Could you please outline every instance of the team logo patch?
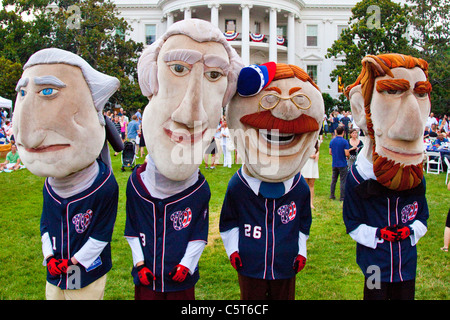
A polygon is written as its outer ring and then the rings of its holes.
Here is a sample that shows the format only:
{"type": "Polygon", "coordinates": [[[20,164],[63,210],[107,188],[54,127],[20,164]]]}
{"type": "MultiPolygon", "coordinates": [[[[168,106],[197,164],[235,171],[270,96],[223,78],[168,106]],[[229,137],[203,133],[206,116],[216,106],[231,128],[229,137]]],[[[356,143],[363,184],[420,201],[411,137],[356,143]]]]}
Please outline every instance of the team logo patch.
{"type": "Polygon", "coordinates": [[[80,213],[74,216],[72,220],[72,222],[75,226],[77,233],[83,233],[88,227],[91,221],[93,212],[91,209],[87,209],[86,213],[80,213]]]}
{"type": "Polygon", "coordinates": [[[277,211],[278,215],[282,216],[281,217],[281,220],[283,224],[286,224],[295,219],[296,215],[296,206],[295,202],[292,201],[289,205],[284,205],[280,207],[277,211]]]}
{"type": "Polygon", "coordinates": [[[418,212],[418,203],[416,200],[413,204],[409,204],[404,207],[403,208],[401,211],[401,219],[403,223],[405,223],[414,219],[416,216],[418,212]]]}
{"type": "Polygon", "coordinates": [[[170,218],[170,220],[174,222],[173,223],[174,229],[178,231],[184,228],[188,227],[192,219],[192,212],[190,208],[187,208],[183,211],[178,211],[172,214],[170,218]]]}

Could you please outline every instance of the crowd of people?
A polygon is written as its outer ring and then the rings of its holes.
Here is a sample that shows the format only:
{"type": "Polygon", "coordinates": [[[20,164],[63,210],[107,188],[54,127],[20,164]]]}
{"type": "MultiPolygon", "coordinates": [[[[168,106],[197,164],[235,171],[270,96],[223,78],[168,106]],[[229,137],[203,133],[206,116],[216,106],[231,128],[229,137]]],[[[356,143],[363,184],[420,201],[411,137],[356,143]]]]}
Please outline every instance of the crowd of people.
{"type": "MultiPolygon", "coordinates": [[[[324,138],[330,137],[329,153],[332,157],[332,176],[329,199],[336,200],[335,191],[338,180],[340,184],[339,200],[343,201],[347,174],[356,160],[358,154],[363,146],[363,132],[359,129],[354,121],[350,111],[340,111],[333,110],[329,116],[324,115],[323,124],[314,152],[303,167],[301,172],[310,188],[311,196],[311,208],[314,208],[314,188],[315,180],[319,178],[319,150],[324,138]]],[[[237,164],[241,161],[232,141],[225,116],[222,116],[216,132],[204,154],[204,161],[205,169],[215,169],[218,164],[222,163],[224,167],[231,168],[233,161],[237,164]]],[[[145,141],[142,131],[142,112],[139,108],[132,116],[130,121],[124,110],[121,108],[115,111],[107,111],[103,114],[111,119],[123,141],[132,141],[136,147],[135,151],[136,157],[145,159],[145,141]]],[[[0,113],[1,117],[0,136],[0,145],[10,145],[10,150],[7,154],[4,162],[0,163],[0,172],[11,172],[24,168],[16,147],[12,130],[12,123],[4,109],[0,113]]],[[[450,133],[448,115],[436,118],[432,111],[427,121],[424,133],[424,139],[430,146],[438,148],[444,143],[448,143],[450,133]]],[[[450,237],[446,235],[445,245],[441,248],[444,252],[448,250],[448,242],[450,237]]],[[[446,231],[449,235],[450,226],[446,226],[446,231]]],[[[116,151],[115,156],[119,154],[116,151]]]]}

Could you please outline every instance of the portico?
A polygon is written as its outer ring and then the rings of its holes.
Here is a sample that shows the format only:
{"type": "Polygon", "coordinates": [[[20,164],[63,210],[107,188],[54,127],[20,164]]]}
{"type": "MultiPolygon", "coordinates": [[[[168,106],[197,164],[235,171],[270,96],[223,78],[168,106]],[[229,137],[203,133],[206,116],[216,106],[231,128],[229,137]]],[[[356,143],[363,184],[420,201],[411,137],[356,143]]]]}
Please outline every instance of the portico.
{"type": "Polygon", "coordinates": [[[275,5],[266,1],[253,1],[249,2],[235,1],[217,1],[207,2],[189,1],[171,1],[164,5],[164,0],[160,3],[166,23],[166,28],[176,21],[184,19],[197,18],[208,20],[222,30],[232,46],[240,52],[243,61],[246,65],[253,63],[252,54],[258,56],[264,56],[267,61],[295,63],[295,22],[299,17],[302,1],[296,1],[295,5],[292,1],[277,1],[275,5]]]}

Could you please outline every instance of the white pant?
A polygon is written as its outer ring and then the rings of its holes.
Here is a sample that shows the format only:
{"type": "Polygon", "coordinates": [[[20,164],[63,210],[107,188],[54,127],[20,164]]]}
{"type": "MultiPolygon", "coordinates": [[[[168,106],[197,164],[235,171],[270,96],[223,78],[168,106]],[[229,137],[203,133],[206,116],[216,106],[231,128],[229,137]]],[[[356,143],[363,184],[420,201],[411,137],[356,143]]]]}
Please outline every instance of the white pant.
{"type": "Polygon", "coordinates": [[[83,288],[76,290],[63,290],[58,287],[53,285],[48,282],[46,284],[46,299],[49,300],[103,300],[106,282],[106,273],[105,275],[83,288]]]}
{"type": "Polygon", "coordinates": [[[227,145],[222,145],[223,152],[224,156],[224,161],[223,165],[229,167],[231,167],[232,163],[231,156],[231,151],[229,151],[226,146],[227,145]]]}

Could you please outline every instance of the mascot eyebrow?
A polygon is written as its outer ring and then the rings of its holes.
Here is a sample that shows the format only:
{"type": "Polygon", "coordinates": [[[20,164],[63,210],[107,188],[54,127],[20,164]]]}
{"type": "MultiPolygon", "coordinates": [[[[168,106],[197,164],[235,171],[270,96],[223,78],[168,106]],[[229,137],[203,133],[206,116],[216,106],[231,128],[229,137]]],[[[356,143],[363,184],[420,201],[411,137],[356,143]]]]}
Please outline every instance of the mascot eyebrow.
{"type": "Polygon", "coordinates": [[[51,85],[60,88],[65,88],[66,86],[66,84],[62,81],[56,77],[54,76],[49,75],[49,76],[36,77],[33,82],[37,85],[51,85]]]}
{"type": "Polygon", "coordinates": [[[19,92],[20,88],[25,87],[28,85],[29,79],[30,78],[20,78],[16,86],[15,91],[18,92],[19,92]]]}
{"type": "MultiPolygon", "coordinates": [[[[376,85],[376,91],[380,92],[388,90],[395,90],[406,91],[410,89],[410,84],[408,80],[402,79],[389,79],[385,80],[379,80],[376,85]]],[[[431,85],[429,81],[420,81],[415,83],[414,90],[416,93],[431,93],[431,85]]]]}
{"type": "Polygon", "coordinates": [[[221,68],[227,75],[229,70],[230,66],[229,62],[224,59],[223,58],[213,54],[207,54],[203,56],[202,53],[194,50],[184,49],[177,49],[175,50],[170,50],[164,54],[163,59],[165,62],[178,61],[183,61],[191,65],[192,65],[199,61],[204,60],[204,63],[207,67],[216,68],[214,67],[221,68]]]}

